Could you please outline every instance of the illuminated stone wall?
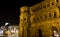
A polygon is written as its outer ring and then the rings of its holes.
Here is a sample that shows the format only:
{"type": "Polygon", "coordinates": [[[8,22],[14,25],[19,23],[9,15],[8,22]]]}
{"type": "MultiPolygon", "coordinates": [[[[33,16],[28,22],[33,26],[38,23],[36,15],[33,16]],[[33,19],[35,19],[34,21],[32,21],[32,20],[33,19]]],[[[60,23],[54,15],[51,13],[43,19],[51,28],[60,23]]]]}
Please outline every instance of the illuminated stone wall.
{"type": "Polygon", "coordinates": [[[19,28],[20,32],[20,37],[28,37],[29,34],[30,36],[29,29],[30,20],[29,17],[30,19],[29,14],[29,7],[25,6],[21,8],[20,11],[21,11],[20,14],[22,14],[18,17],[20,17],[20,25],[19,23],[20,30],[19,28]]]}
{"type": "Polygon", "coordinates": [[[21,36],[26,37],[39,37],[39,30],[43,31],[42,32],[42,37],[53,37],[53,34],[51,28],[52,30],[52,26],[57,28],[57,29],[60,35],[60,8],[59,3],[60,5],[60,0],[46,0],[44,1],[39,3],[33,6],[29,7],[25,6],[21,8],[20,9],[21,13],[20,11],[21,15],[19,16],[20,18],[20,25],[19,23],[20,29],[20,37],[23,37],[21,36]]]}

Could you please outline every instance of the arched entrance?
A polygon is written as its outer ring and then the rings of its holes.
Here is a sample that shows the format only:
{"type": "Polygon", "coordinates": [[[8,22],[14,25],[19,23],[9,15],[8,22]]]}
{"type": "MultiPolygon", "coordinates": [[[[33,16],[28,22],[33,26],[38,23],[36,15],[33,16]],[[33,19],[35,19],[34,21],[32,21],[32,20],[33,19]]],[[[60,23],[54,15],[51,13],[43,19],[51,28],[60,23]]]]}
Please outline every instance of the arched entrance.
{"type": "Polygon", "coordinates": [[[59,37],[59,35],[58,31],[56,27],[52,26],[51,28],[53,35],[53,37],[59,37]]]}
{"type": "Polygon", "coordinates": [[[39,37],[42,37],[42,30],[39,29],[38,31],[39,33],[39,37]]]}

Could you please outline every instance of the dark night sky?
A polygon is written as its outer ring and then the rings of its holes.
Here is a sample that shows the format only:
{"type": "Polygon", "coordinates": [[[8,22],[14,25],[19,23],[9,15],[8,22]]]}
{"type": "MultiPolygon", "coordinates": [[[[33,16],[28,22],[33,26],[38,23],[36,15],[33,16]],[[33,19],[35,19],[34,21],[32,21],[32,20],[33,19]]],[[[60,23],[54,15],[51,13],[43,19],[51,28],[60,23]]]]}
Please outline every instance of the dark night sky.
{"type": "Polygon", "coordinates": [[[37,1],[33,0],[34,1],[30,0],[12,0],[14,1],[10,0],[4,0],[0,1],[1,2],[0,5],[0,25],[4,25],[5,22],[9,22],[10,24],[11,26],[11,24],[14,25],[18,25],[19,21],[19,16],[20,12],[19,14],[19,8],[23,6],[27,6],[25,5],[30,6],[31,6],[40,2],[42,1],[40,0],[35,0],[37,1]]]}

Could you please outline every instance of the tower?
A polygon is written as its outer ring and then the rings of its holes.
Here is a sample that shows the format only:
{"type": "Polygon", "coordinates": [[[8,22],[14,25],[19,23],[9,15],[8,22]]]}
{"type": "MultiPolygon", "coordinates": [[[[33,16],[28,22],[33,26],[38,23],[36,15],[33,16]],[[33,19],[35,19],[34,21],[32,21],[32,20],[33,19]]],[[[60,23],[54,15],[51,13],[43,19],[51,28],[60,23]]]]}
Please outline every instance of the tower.
{"type": "Polygon", "coordinates": [[[21,7],[20,10],[20,15],[21,13],[20,18],[20,25],[19,23],[20,31],[20,37],[28,37],[28,33],[26,32],[28,32],[29,20],[29,7],[27,6],[23,6],[25,7],[21,7]]]}

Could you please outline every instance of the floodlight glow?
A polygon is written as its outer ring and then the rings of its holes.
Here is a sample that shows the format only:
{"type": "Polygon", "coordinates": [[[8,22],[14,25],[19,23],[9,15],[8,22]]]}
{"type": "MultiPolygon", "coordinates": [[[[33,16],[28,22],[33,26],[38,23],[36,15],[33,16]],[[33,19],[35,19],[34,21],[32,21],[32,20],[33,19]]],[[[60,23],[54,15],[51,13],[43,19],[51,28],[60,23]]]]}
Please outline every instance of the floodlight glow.
{"type": "Polygon", "coordinates": [[[55,35],[57,37],[60,35],[57,35],[59,34],[55,35]]]}
{"type": "Polygon", "coordinates": [[[59,33],[58,35],[57,31],[54,31],[54,36],[59,37],[59,33]]]}
{"type": "Polygon", "coordinates": [[[10,23],[5,23],[5,26],[9,24],[10,23]]]}

